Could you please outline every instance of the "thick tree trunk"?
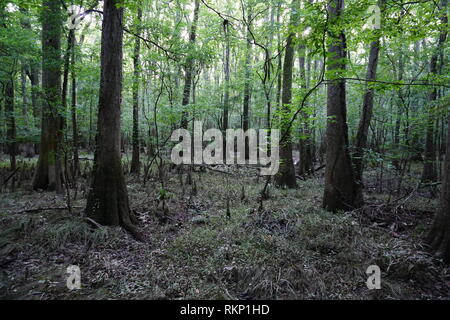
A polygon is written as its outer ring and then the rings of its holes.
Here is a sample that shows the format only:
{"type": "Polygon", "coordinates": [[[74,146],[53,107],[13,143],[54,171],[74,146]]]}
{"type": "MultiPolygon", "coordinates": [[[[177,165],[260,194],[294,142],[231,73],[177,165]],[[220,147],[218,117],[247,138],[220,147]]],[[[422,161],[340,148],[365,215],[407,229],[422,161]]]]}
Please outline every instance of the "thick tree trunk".
{"type": "MultiPolygon", "coordinates": [[[[434,114],[434,103],[437,99],[437,88],[433,87],[429,95],[427,113],[426,137],[425,144],[424,164],[421,179],[422,182],[433,182],[437,180],[436,151],[436,142],[434,138],[435,112],[434,114]]],[[[438,59],[441,54],[442,49],[447,37],[447,29],[444,27],[440,33],[438,41],[437,47],[431,58],[430,65],[430,73],[432,77],[438,74],[438,59]]],[[[446,8],[447,0],[441,0],[441,21],[443,26],[448,26],[448,18],[446,12],[446,8]]]]}
{"type": "MultiPolygon", "coordinates": [[[[327,117],[328,115],[326,138],[327,143],[326,152],[325,187],[323,201],[323,205],[325,209],[335,212],[339,210],[350,210],[360,206],[362,203],[362,195],[360,189],[355,181],[349,150],[347,121],[346,118],[346,87],[345,80],[341,79],[330,80],[327,89],[327,117]]],[[[331,73],[341,73],[346,67],[346,42],[343,30],[333,31],[330,41],[328,52],[329,59],[328,64],[328,71],[331,73]]],[[[344,9],[344,0],[334,0],[328,5],[328,9],[331,24],[340,22],[344,9]]]]}
{"type": "Polygon", "coordinates": [[[297,187],[295,171],[292,156],[292,151],[291,130],[288,126],[291,114],[290,107],[292,100],[292,79],[294,59],[294,45],[293,43],[294,33],[290,33],[288,37],[285,52],[283,71],[283,82],[282,103],[280,107],[283,115],[281,117],[280,163],[279,171],[275,176],[275,184],[280,187],[284,187],[293,188],[297,187]]]}
{"type": "MultiPolygon", "coordinates": [[[[139,175],[140,171],[140,145],[139,141],[140,137],[139,132],[139,94],[140,72],[140,40],[137,36],[135,40],[135,45],[133,59],[133,66],[134,70],[133,81],[133,142],[133,148],[131,166],[131,173],[139,175]]],[[[142,17],[142,11],[139,7],[137,17],[138,24],[142,17]]],[[[140,35],[140,28],[138,27],[136,31],[140,35]]]]}
{"type": "Polygon", "coordinates": [[[128,199],[127,189],[122,167],[120,151],[121,125],[120,121],[121,115],[122,65],[123,31],[122,27],[123,19],[123,8],[117,6],[119,0],[105,0],[103,13],[101,60],[101,77],[99,99],[99,107],[96,146],[92,185],[87,201],[86,212],[88,216],[103,225],[112,226],[121,225],[139,240],[140,236],[133,224],[128,199]]]}
{"type": "Polygon", "coordinates": [[[62,176],[61,156],[62,126],[62,119],[59,108],[61,101],[61,44],[61,33],[62,25],[61,4],[59,0],[43,0],[43,6],[45,9],[42,14],[42,49],[43,53],[42,66],[42,86],[43,96],[41,138],[39,158],[33,184],[33,189],[54,190],[61,194],[63,181],[62,176]]]}

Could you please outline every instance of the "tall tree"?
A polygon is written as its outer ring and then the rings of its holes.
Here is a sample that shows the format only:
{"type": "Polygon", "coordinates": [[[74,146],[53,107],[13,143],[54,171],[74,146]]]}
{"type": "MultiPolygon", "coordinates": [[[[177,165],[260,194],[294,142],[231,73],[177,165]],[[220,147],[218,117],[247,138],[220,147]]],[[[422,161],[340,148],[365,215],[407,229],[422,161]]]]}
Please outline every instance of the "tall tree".
{"type": "MultiPolygon", "coordinates": [[[[356,138],[355,145],[355,151],[353,154],[353,162],[355,173],[355,179],[358,184],[362,185],[364,149],[367,147],[368,132],[372,117],[374,100],[374,91],[373,87],[368,83],[363,96],[363,104],[356,138]]],[[[370,81],[376,79],[380,47],[380,33],[378,29],[373,31],[375,32],[377,39],[371,42],[370,46],[368,66],[367,67],[366,80],[370,81]]],[[[379,4],[384,7],[385,0],[379,0],[379,4]]]]}
{"type": "Polygon", "coordinates": [[[348,133],[346,109],[346,84],[345,80],[341,78],[342,74],[346,67],[346,40],[345,36],[342,16],[344,12],[344,0],[332,0],[327,7],[329,18],[329,24],[333,26],[333,30],[329,30],[330,35],[328,51],[328,63],[327,70],[329,74],[332,74],[334,79],[330,80],[327,87],[327,109],[326,154],[325,185],[323,200],[323,205],[326,210],[333,211],[352,209],[362,204],[362,197],[361,190],[356,183],[349,152],[348,133]]]}
{"type": "MultiPolygon", "coordinates": [[[[300,151],[299,170],[300,175],[306,174],[310,174],[313,170],[312,142],[309,121],[309,117],[308,113],[303,111],[301,114],[302,119],[304,120],[301,126],[300,131],[302,135],[300,139],[299,146],[300,151]]],[[[303,42],[299,47],[299,64],[300,70],[301,86],[305,91],[308,87],[305,63],[306,61],[306,47],[303,42]]]]}
{"type": "MultiPolygon", "coordinates": [[[[252,5],[249,1],[249,5],[247,9],[247,42],[245,60],[245,73],[244,88],[243,111],[243,131],[246,132],[250,127],[250,120],[249,116],[251,95],[251,61],[252,57],[251,46],[251,36],[250,32],[252,16],[252,5]]],[[[245,139],[245,160],[249,159],[249,140],[247,136],[245,139]]]]}
{"type": "Polygon", "coordinates": [[[185,68],[185,80],[183,92],[182,107],[183,108],[182,115],[181,127],[187,130],[188,124],[188,113],[186,109],[189,104],[191,95],[191,91],[193,75],[194,62],[193,51],[195,49],[195,45],[197,36],[197,27],[199,16],[200,0],[195,0],[194,15],[189,36],[189,51],[186,59],[185,68]]]}
{"type": "Polygon", "coordinates": [[[104,0],[101,48],[101,70],[97,135],[92,185],[88,197],[86,208],[87,215],[102,225],[113,226],[121,225],[135,237],[141,240],[141,236],[134,225],[135,219],[130,210],[127,189],[122,167],[120,151],[121,129],[122,70],[123,48],[123,7],[119,7],[120,0],[104,0]]]}
{"type": "MultiPolygon", "coordinates": [[[[294,60],[294,55],[295,51],[294,44],[295,33],[291,31],[288,36],[286,44],[283,68],[283,78],[282,93],[280,111],[281,132],[280,149],[280,166],[279,171],[275,176],[275,184],[280,187],[284,187],[293,188],[297,187],[295,171],[292,156],[292,149],[291,130],[289,122],[291,111],[290,105],[292,101],[292,83],[294,60]]],[[[291,26],[293,25],[295,20],[298,16],[295,12],[297,7],[295,4],[296,0],[294,0],[291,17],[291,26]]]]}
{"type": "MultiPolygon", "coordinates": [[[[74,50],[75,36],[75,28],[71,28],[69,32],[67,40],[67,47],[64,58],[63,78],[62,85],[62,98],[61,96],[62,104],[62,109],[65,114],[68,114],[67,105],[68,101],[67,100],[69,84],[69,75],[71,64],[72,51],[74,50]]],[[[67,144],[67,122],[65,118],[63,123],[62,127],[65,132],[65,139],[67,144]]],[[[64,153],[64,159],[65,169],[67,170],[68,166],[67,165],[68,161],[67,157],[67,153],[64,153]]],[[[68,177],[68,172],[65,172],[65,176],[68,177]]]]}
{"type": "MultiPolygon", "coordinates": [[[[140,145],[139,141],[140,137],[139,132],[139,94],[140,72],[140,38],[136,36],[133,57],[133,66],[134,70],[133,81],[133,141],[133,148],[131,166],[131,173],[139,174],[140,170],[140,145]]],[[[139,24],[142,18],[142,12],[141,8],[138,8],[137,18],[136,25],[136,31],[139,36],[140,32],[139,24]]]]}
{"type": "Polygon", "coordinates": [[[62,192],[62,185],[63,181],[62,176],[61,154],[62,128],[62,119],[60,107],[61,101],[61,68],[62,64],[61,55],[61,35],[62,25],[61,2],[58,0],[43,0],[42,21],[42,91],[43,95],[42,104],[42,114],[41,137],[39,158],[33,182],[33,189],[53,190],[58,192],[62,192]]]}
{"type": "MultiPolygon", "coordinates": [[[[38,97],[39,85],[39,69],[34,59],[30,59],[27,63],[28,64],[24,69],[26,74],[30,80],[31,84],[31,101],[33,116],[36,121],[39,114],[38,97]]],[[[31,32],[32,32],[32,29],[30,21],[30,13],[27,7],[20,7],[20,11],[23,16],[21,24],[23,28],[31,32]]]]}
{"type": "Polygon", "coordinates": [[[71,78],[72,82],[71,87],[71,107],[72,129],[72,135],[73,139],[72,143],[73,163],[73,167],[72,174],[74,179],[78,176],[80,167],[79,160],[79,145],[77,113],[77,82],[75,66],[76,66],[76,48],[77,44],[76,37],[75,34],[71,40],[72,42],[71,72],[71,78]]]}
{"type": "MultiPolygon", "coordinates": [[[[229,127],[229,103],[230,81],[230,35],[229,24],[224,22],[225,43],[224,60],[225,86],[223,105],[223,112],[222,129],[224,133],[229,127]]],[[[226,160],[226,135],[224,135],[223,143],[224,147],[223,146],[224,154],[224,160],[226,160]]]]}

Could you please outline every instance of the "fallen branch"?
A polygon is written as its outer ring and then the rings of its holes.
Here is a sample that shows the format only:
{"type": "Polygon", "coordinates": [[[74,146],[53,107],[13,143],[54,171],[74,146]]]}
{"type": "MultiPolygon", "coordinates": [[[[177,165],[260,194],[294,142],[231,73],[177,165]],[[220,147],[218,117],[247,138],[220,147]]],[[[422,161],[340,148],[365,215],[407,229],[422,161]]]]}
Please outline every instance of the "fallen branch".
{"type": "Polygon", "coordinates": [[[212,168],[208,166],[202,165],[199,167],[203,168],[216,172],[224,174],[232,175],[232,173],[224,171],[217,169],[212,168]]]}
{"type": "Polygon", "coordinates": [[[88,217],[85,217],[85,219],[86,221],[94,226],[99,229],[103,227],[102,226],[94,220],[88,217]]]}
{"type": "MultiPolygon", "coordinates": [[[[41,208],[27,209],[19,211],[13,212],[10,214],[18,214],[29,213],[33,213],[43,211],[62,210],[69,210],[69,208],[67,207],[48,207],[44,208],[41,208]]],[[[72,209],[83,209],[83,207],[72,207],[72,209]]]]}

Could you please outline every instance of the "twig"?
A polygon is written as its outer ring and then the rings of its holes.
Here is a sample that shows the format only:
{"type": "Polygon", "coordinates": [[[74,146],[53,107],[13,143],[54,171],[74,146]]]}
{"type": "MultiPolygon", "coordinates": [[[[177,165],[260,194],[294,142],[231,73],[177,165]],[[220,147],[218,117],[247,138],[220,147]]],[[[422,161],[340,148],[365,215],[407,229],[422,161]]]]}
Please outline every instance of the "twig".
{"type": "Polygon", "coordinates": [[[5,179],[3,183],[3,185],[7,185],[6,184],[20,169],[20,167],[18,167],[8,176],[9,177],[5,179]]]}
{"type": "Polygon", "coordinates": [[[103,227],[102,226],[94,220],[88,217],[85,217],[85,220],[90,223],[92,224],[99,229],[103,227]]]}

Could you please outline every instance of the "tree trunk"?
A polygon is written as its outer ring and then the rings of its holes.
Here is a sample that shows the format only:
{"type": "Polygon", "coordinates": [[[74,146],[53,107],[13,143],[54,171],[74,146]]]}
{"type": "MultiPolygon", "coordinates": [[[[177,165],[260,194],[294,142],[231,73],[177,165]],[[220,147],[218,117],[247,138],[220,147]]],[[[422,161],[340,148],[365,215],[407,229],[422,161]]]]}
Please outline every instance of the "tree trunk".
{"type": "Polygon", "coordinates": [[[267,75],[263,84],[266,101],[266,129],[269,129],[268,135],[270,138],[270,132],[272,120],[271,118],[272,110],[272,88],[271,77],[272,73],[271,62],[272,53],[271,48],[274,36],[275,10],[279,10],[272,6],[270,16],[270,31],[268,35],[265,56],[265,71],[267,75]]]}
{"type": "MultiPolygon", "coordinates": [[[[24,67],[26,73],[31,83],[31,103],[33,115],[35,121],[39,118],[38,101],[39,77],[38,68],[34,61],[29,61],[27,66],[24,67]]],[[[29,12],[28,8],[20,7],[20,11],[24,16],[23,20],[21,24],[23,28],[31,31],[32,29],[29,17],[29,12]]]]}
{"type": "MultiPolygon", "coordinates": [[[[248,22],[247,31],[247,43],[245,63],[245,78],[244,89],[243,112],[243,131],[247,132],[250,127],[249,110],[250,106],[251,92],[251,60],[252,56],[251,49],[251,37],[250,33],[251,15],[252,10],[250,6],[248,9],[247,24],[248,22]]],[[[249,140],[247,136],[245,139],[245,159],[248,160],[249,158],[249,140]]]]}
{"type": "Polygon", "coordinates": [[[26,76],[26,66],[22,64],[21,69],[20,79],[21,81],[21,85],[22,105],[22,114],[24,118],[25,122],[25,123],[28,127],[28,97],[27,93],[26,76]]]}
{"type": "MultiPolygon", "coordinates": [[[[223,123],[222,128],[224,132],[229,128],[229,100],[230,78],[230,43],[229,39],[228,30],[226,32],[226,43],[224,61],[225,84],[225,88],[223,102],[224,107],[223,112],[223,123]]],[[[225,139],[224,142],[225,144],[225,139]]]]}
{"type": "MultiPolygon", "coordinates": [[[[140,137],[139,132],[139,93],[140,71],[140,40],[137,36],[135,40],[135,45],[133,59],[134,76],[133,77],[133,142],[133,148],[131,166],[131,173],[139,175],[140,171],[140,145],[139,141],[140,137]]],[[[139,7],[137,17],[137,23],[140,23],[142,16],[142,11],[139,7]]],[[[139,25],[136,29],[137,34],[140,34],[140,30],[139,25]]]]}
{"type": "MultiPolygon", "coordinates": [[[[280,106],[281,97],[282,81],[282,54],[281,41],[281,37],[280,33],[278,33],[277,38],[278,57],[277,70],[277,81],[276,102],[276,107],[279,108],[280,106]]],[[[281,0],[279,0],[277,6],[277,25],[279,25],[281,20],[281,0]]]]}
{"type": "Polygon", "coordinates": [[[87,202],[86,211],[87,215],[102,225],[113,226],[121,225],[139,240],[142,238],[133,224],[128,199],[127,189],[122,167],[120,150],[121,130],[121,108],[123,41],[123,8],[117,6],[119,0],[105,0],[103,12],[104,12],[102,28],[101,55],[101,74],[99,98],[99,107],[96,146],[93,174],[93,179],[87,202]]]}
{"type": "MultiPolygon", "coordinates": [[[[362,180],[364,164],[363,160],[364,156],[364,150],[367,146],[368,132],[373,112],[374,89],[368,83],[363,98],[363,104],[355,145],[355,151],[353,155],[353,162],[355,173],[355,178],[357,183],[362,187],[362,180]]],[[[380,45],[380,40],[372,41],[370,47],[369,60],[366,77],[367,80],[375,80],[376,78],[380,45]]]]}
{"type": "Polygon", "coordinates": [[[31,84],[31,100],[33,116],[36,122],[38,118],[39,119],[40,115],[39,108],[38,96],[39,88],[39,72],[38,67],[33,64],[35,63],[31,63],[30,65],[28,77],[29,77],[31,84]]]}
{"type": "MultiPolygon", "coordinates": [[[[69,83],[70,60],[72,55],[75,33],[74,29],[70,29],[67,40],[67,47],[64,58],[63,78],[62,87],[62,98],[61,96],[62,104],[62,111],[66,114],[68,114],[67,105],[67,99],[69,83]]],[[[68,152],[64,152],[63,160],[65,169],[64,176],[69,178],[68,169],[68,152]]],[[[68,141],[68,137],[67,122],[65,118],[62,124],[62,128],[64,132],[64,137],[66,144],[68,141]]]]}
{"type": "Polygon", "coordinates": [[[226,146],[227,142],[226,135],[226,131],[229,127],[229,102],[230,80],[230,43],[228,25],[224,25],[224,29],[226,41],[224,56],[224,63],[225,83],[225,87],[223,103],[223,110],[222,129],[224,133],[223,144],[223,158],[226,163],[227,157],[226,146]]]}
{"type": "Polygon", "coordinates": [[[182,106],[182,114],[181,127],[187,130],[188,126],[188,112],[186,109],[189,104],[190,100],[192,83],[193,71],[193,63],[192,50],[194,50],[195,45],[196,41],[198,20],[199,16],[200,0],[195,0],[194,16],[193,21],[191,27],[189,38],[189,48],[188,57],[186,58],[185,71],[185,81],[183,93],[182,106]]]}
{"type": "Polygon", "coordinates": [[[47,9],[42,11],[42,50],[43,54],[42,63],[42,86],[43,96],[41,138],[39,158],[33,184],[33,189],[52,190],[62,194],[62,170],[60,156],[61,158],[62,124],[62,117],[60,113],[59,106],[61,102],[61,61],[61,31],[62,27],[61,2],[58,0],[43,0],[43,7],[47,9]]]}
{"type": "Polygon", "coordinates": [[[72,40],[72,46],[71,69],[72,82],[71,89],[72,93],[71,98],[71,108],[72,128],[72,132],[73,140],[72,144],[73,154],[73,167],[72,174],[74,180],[78,176],[80,167],[79,162],[79,150],[78,152],[79,144],[78,130],[77,115],[77,86],[75,66],[76,60],[76,39],[74,34],[72,40]]]}
{"type": "Polygon", "coordinates": [[[281,110],[282,114],[281,119],[280,161],[279,171],[275,176],[275,184],[280,187],[284,187],[293,188],[297,187],[295,171],[292,156],[292,151],[291,130],[288,126],[291,114],[290,107],[292,100],[292,79],[294,59],[294,51],[293,39],[295,35],[294,33],[290,33],[287,39],[283,69],[283,86],[281,110]]]}
{"type": "Polygon", "coordinates": [[[16,167],[16,156],[17,152],[16,135],[16,129],[14,103],[15,96],[14,83],[14,79],[11,75],[6,82],[4,91],[5,93],[4,100],[5,98],[5,110],[7,129],[7,146],[8,152],[10,159],[10,169],[15,171],[16,167]]]}
{"type": "MultiPolygon", "coordinates": [[[[304,136],[300,138],[299,145],[300,149],[299,170],[300,175],[308,174],[312,173],[314,168],[312,156],[312,145],[310,128],[309,121],[309,116],[306,112],[302,111],[301,114],[303,121],[302,126],[300,129],[300,133],[304,136]]],[[[305,64],[306,58],[306,48],[304,44],[299,45],[299,58],[300,76],[302,84],[301,87],[305,90],[308,88],[305,64]]]]}
{"type": "MultiPolygon", "coordinates": [[[[339,210],[350,210],[360,206],[362,203],[362,196],[361,191],[354,179],[354,174],[348,148],[348,130],[346,116],[346,87],[345,80],[341,79],[334,79],[329,82],[327,89],[327,113],[328,119],[327,123],[326,140],[327,144],[326,151],[325,187],[323,201],[323,205],[326,210],[335,212],[339,210]]],[[[343,29],[331,32],[331,37],[328,52],[329,59],[328,64],[328,71],[333,74],[341,74],[346,67],[346,42],[343,29]]],[[[344,9],[344,0],[334,0],[328,5],[328,9],[331,24],[336,23],[340,24],[344,9]]]]}

